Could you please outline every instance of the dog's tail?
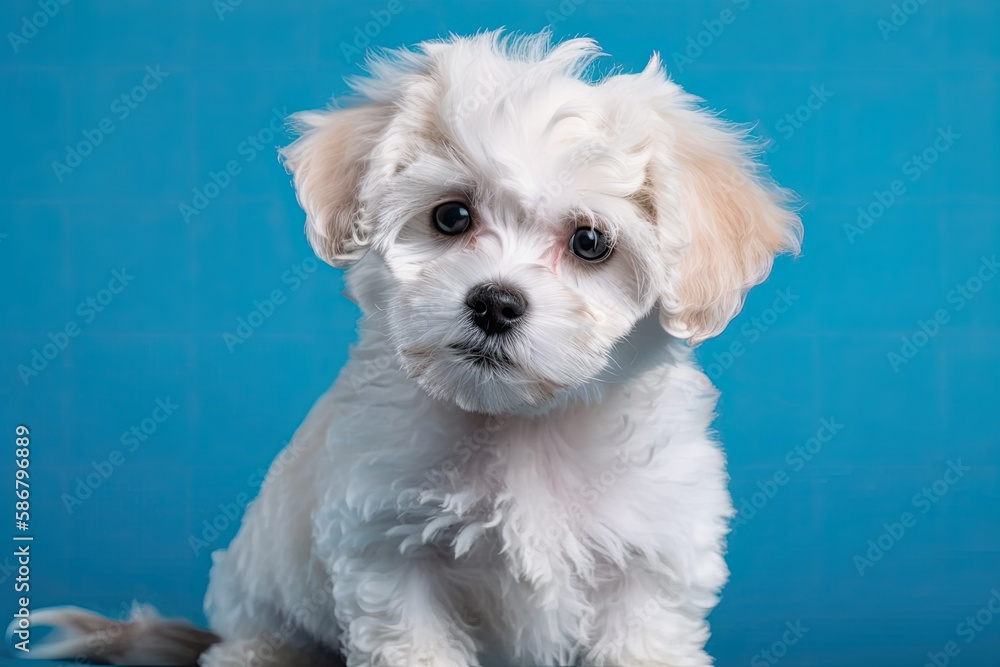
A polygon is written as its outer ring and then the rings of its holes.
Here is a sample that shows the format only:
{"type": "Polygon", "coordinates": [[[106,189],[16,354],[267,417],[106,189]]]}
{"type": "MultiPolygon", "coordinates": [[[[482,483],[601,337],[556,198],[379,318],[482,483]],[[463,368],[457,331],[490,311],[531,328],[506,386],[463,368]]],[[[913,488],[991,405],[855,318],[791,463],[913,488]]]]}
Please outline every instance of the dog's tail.
{"type": "MultiPolygon", "coordinates": [[[[183,619],[163,619],[152,606],[134,603],[128,621],[117,621],[77,607],[53,607],[30,612],[29,619],[30,626],[50,626],[56,631],[37,646],[30,646],[28,651],[13,650],[19,657],[33,659],[75,659],[114,665],[157,666],[175,666],[196,665],[200,655],[221,639],[217,634],[198,628],[183,619]]],[[[17,619],[8,626],[6,634],[8,646],[20,627],[17,619]]]]}

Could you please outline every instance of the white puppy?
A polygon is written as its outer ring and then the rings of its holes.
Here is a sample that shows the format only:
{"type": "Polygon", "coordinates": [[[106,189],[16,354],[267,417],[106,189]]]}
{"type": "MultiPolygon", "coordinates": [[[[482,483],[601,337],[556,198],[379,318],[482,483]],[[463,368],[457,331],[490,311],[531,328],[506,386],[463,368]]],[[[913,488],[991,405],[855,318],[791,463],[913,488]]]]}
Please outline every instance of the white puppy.
{"type": "Polygon", "coordinates": [[[577,38],[551,47],[548,35],[509,37],[488,33],[421,44],[418,50],[388,53],[370,62],[370,77],[351,82],[363,99],[355,108],[304,113],[294,117],[302,136],[283,152],[307,218],[307,235],[321,258],[346,271],[350,297],[361,307],[360,338],[347,365],[279,457],[229,549],[215,553],[206,605],[214,635],[144,613],[123,627],[72,607],[36,614],[35,621],[65,627],[70,636],[31,655],[88,654],[121,663],[180,664],[200,656],[202,666],[323,664],[341,650],[350,666],[468,667],[489,656],[529,664],[708,666],[706,617],[728,575],[722,552],[731,508],[723,454],[709,431],[717,393],[698,369],[689,346],[719,333],[740,310],[747,290],[767,277],[776,252],[798,250],[801,226],[784,193],[759,172],[742,133],[699,107],[698,101],[667,78],[656,56],[642,72],[587,80],[588,67],[600,51],[592,41],[577,38]]]}

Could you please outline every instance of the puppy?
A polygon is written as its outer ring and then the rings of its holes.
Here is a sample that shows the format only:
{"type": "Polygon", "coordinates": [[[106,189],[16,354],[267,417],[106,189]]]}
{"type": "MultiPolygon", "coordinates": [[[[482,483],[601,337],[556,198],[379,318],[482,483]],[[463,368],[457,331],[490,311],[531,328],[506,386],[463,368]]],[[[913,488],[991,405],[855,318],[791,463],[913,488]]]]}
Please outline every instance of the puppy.
{"type": "Polygon", "coordinates": [[[33,621],[64,628],[63,639],[33,652],[32,658],[82,654],[122,664],[281,665],[336,664],[342,655],[349,667],[468,667],[491,655],[513,664],[709,666],[706,619],[728,574],[722,555],[732,509],[723,454],[709,431],[717,394],[694,360],[690,346],[719,333],[740,310],[747,290],[767,277],[776,253],[798,251],[801,228],[787,195],[760,173],[743,133],[719,119],[667,77],[656,55],[641,73],[587,77],[599,47],[585,38],[551,45],[549,35],[506,36],[495,32],[423,43],[414,51],[391,52],[369,61],[370,76],[350,82],[363,101],[351,109],[304,112],[293,119],[302,136],[283,150],[317,255],[346,271],[347,291],[363,312],[350,361],[280,455],[230,547],[214,554],[206,606],[213,633],[159,618],[146,608],[124,627],[73,607],[43,611],[33,621]]]}

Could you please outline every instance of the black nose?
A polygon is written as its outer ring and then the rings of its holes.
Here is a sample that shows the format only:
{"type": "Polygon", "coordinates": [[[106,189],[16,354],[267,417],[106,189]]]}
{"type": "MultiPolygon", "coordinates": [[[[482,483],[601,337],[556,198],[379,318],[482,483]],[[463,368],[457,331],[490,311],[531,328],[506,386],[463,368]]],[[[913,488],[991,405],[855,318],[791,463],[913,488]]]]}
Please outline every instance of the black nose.
{"type": "Polygon", "coordinates": [[[472,318],[475,324],[488,335],[504,333],[513,327],[527,310],[527,301],[521,293],[496,284],[485,284],[473,288],[467,296],[466,303],[472,312],[472,318]]]}

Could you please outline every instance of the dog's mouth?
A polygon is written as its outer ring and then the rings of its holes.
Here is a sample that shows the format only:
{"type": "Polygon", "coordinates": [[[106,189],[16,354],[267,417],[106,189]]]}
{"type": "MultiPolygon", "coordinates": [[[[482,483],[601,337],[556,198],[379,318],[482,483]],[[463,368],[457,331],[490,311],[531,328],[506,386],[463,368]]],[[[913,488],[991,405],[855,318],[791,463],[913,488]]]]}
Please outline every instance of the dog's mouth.
{"type": "Polygon", "coordinates": [[[406,373],[425,391],[434,398],[454,401],[462,409],[474,412],[493,414],[521,412],[531,410],[556,396],[560,391],[570,388],[568,384],[533,373],[512,353],[504,349],[502,341],[470,339],[457,342],[446,342],[438,346],[429,346],[420,350],[404,349],[400,351],[406,373]]]}
{"type": "Polygon", "coordinates": [[[453,343],[447,347],[456,353],[460,359],[478,367],[498,370],[511,368],[515,365],[513,359],[501,350],[491,350],[469,343],[453,343]]]}

